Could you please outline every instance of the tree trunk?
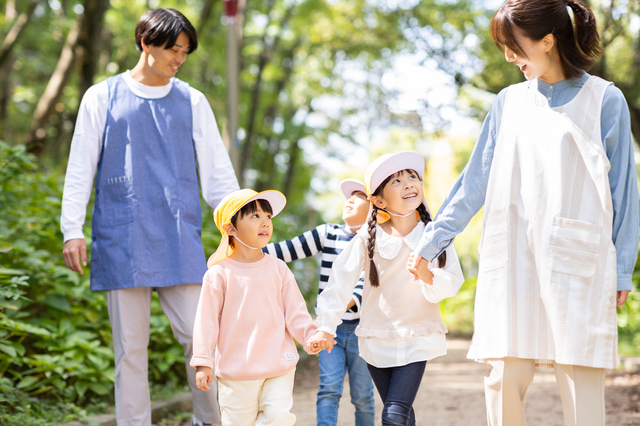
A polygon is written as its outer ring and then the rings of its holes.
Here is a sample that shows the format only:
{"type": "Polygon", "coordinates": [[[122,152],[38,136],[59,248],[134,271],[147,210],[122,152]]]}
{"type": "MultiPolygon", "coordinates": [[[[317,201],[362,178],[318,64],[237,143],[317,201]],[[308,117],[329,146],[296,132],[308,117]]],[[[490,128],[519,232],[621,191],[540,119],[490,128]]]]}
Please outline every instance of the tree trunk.
{"type": "Polygon", "coordinates": [[[93,84],[93,79],[96,73],[96,69],[97,61],[101,51],[100,46],[104,17],[105,12],[110,8],[110,0],[84,0],[84,15],[78,41],[80,64],[79,100],[80,102],[85,93],[93,84]]]}
{"type": "Polygon", "coordinates": [[[44,147],[46,132],[44,128],[65,86],[73,71],[73,66],[76,59],[76,53],[80,30],[79,29],[82,24],[82,18],[79,18],[78,23],[70,30],[55,69],[48,83],[44,92],[40,98],[34,113],[30,132],[26,138],[27,150],[37,156],[40,155],[44,147]]]}
{"type": "MultiPolygon", "coordinates": [[[[257,113],[259,106],[262,87],[263,71],[270,60],[280,41],[283,29],[285,28],[292,16],[294,7],[288,9],[279,26],[279,32],[270,46],[267,42],[267,31],[271,22],[270,18],[265,28],[265,32],[262,39],[263,50],[258,61],[258,74],[252,92],[252,96],[247,128],[246,137],[242,149],[240,168],[238,175],[243,176],[244,172],[248,165],[251,154],[252,143],[257,113]]],[[[269,16],[274,3],[272,0],[269,4],[266,15],[269,16]]],[[[242,186],[242,181],[239,186],[242,186]]]]}
{"type": "Polygon", "coordinates": [[[10,78],[10,76],[14,61],[14,56],[9,54],[9,58],[0,68],[0,140],[5,138],[6,123],[8,116],[8,108],[9,102],[12,96],[12,84],[10,78]]]}
{"type": "Polygon", "coordinates": [[[15,21],[0,47],[0,67],[3,65],[29,21],[35,9],[39,2],[39,0],[31,0],[25,11],[22,12],[15,21]]]}
{"type": "Polygon", "coordinates": [[[637,145],[640,146],[640,108],[629,105],[631,121],[631,130],[634,137],[637,145]]]}

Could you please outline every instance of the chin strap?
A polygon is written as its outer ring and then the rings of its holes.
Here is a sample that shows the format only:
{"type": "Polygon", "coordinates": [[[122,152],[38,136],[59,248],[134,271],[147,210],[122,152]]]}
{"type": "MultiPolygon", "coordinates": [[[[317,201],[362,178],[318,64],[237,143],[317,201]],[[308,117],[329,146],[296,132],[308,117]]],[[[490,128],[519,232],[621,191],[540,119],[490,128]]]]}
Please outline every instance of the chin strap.
{"type": "Polygon", "coordinates": [[[384,209],[379,209],[381,210],[392,216],[401,217],[406,217],[412,214],[416,211],[416,209],[404,215],[400,215],[398,214],[392,213],[384,209]]]}
{"type": "Polygon", "coordinates": [[[257,250],[262,250],[259,248],[252,247],[248,245],[241,240],[236,236],[233,236],[234,239],[238,241],[245,246],[250,249],[257,250]]]}
{"type": "Polygon", "coordinates": [[[353,226],[347,225],[345,223],[345,227],[350,228],[348,229],[360,228],[366,224],[367,223],[362,223],[364,224],[354,225],[353,226]]]}

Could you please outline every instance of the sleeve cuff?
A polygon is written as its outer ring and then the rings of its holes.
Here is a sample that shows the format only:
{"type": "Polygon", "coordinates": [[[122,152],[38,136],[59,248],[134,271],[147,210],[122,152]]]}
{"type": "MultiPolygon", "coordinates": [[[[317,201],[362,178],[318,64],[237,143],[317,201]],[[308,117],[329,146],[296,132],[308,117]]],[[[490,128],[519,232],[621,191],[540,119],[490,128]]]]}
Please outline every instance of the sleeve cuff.
{"type": "Polygon", "coordinates": [[[632,274],[618,274],[617,277],[617,291],[632,291],[633,287],[632,280],[632,274]]]}
{"type": "Polygon", "coordinates": [[[85,239],[85,237],[81,228],[79,229],[69,230],[65,232],[64,233],[64,241],[65,243],[70,240],[73,239],[85,239]]]}
{"type": "Polygon", "coordinates": [[[318,328],[318,331],[321,331],[330,334],[334,337],[337,337],[335,329],[332,330],[330,327],[324,326],[322,326],[318,328]]]}
{"type": "Polygon", "coordinates": [[[194,368],[201,366],[206,367],[213,369],[214,364],[213,359],[212,357],[198,356],[193,356],[190,362],[190,366],[194,368]]]}

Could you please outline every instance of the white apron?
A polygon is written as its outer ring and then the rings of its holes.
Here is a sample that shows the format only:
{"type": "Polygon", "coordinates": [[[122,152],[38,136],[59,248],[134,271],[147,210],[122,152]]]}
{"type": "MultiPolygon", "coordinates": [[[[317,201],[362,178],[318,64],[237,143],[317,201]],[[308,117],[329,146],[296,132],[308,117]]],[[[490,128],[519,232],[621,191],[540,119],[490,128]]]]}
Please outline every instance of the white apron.
{"type": "Polygon", "coordinates": [[[592,75],[574,99],[562,107],[550,108],[546,99],[537,89],[537,80],[511,86],[508,90],[487,189],[482,238],[479,250],[479,272],[475,305],[474,334],[468,357],[474,359],[513,357],[599,368],[617,368],[616,282],[617,278],[616,255],[612,239],[613,211],[608,176],[610,165],[601,141],[600,114],[605,91],[610,83],[592,75]]]}

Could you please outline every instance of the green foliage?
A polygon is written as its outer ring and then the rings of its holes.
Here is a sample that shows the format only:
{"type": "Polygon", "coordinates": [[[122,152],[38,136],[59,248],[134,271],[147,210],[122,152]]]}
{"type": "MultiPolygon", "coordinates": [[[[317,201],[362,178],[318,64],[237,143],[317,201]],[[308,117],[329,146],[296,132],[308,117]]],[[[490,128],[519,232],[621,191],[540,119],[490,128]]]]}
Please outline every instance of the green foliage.
{"type": "Polygon", "coordinates": [[[619,352],[623,354],[638,356],[640,345],[640,315],[637,314],[640,310],[640,262],[637,261],[633,277],[633,289],[628,298],[626,304],[618,308],[619,352]]]}
{"type": "MultiPolygon", "coordinates": [[[[62,256],[62,235],[59,230],[62,179],[59,175],[41,173],[32,156],[25,154],[23,146],[12,147],[0,142],[0,270],[0,373],[1,385],[5,390],[4,403],[0,405],[0,423],[12,419],[24,411],[28,404],[37,418],[36,403],[24,396],[83,404],[98,399],[109,402],[113,392],[114,370],[111,331],[104,292],[90,291],[88,274],[81,276],[65,268],[62,256]]],[[[150,380],[159,383],[184,383],[184,357],[182,348],[173,338],[170,326],[155,296],[152,305],[150,352],[150,380]]],[[[81,417],[80,409],[70,409],[76,418],[81,417]]],[[[43,414],[54,411],[41,407],[43,414]]]]}

